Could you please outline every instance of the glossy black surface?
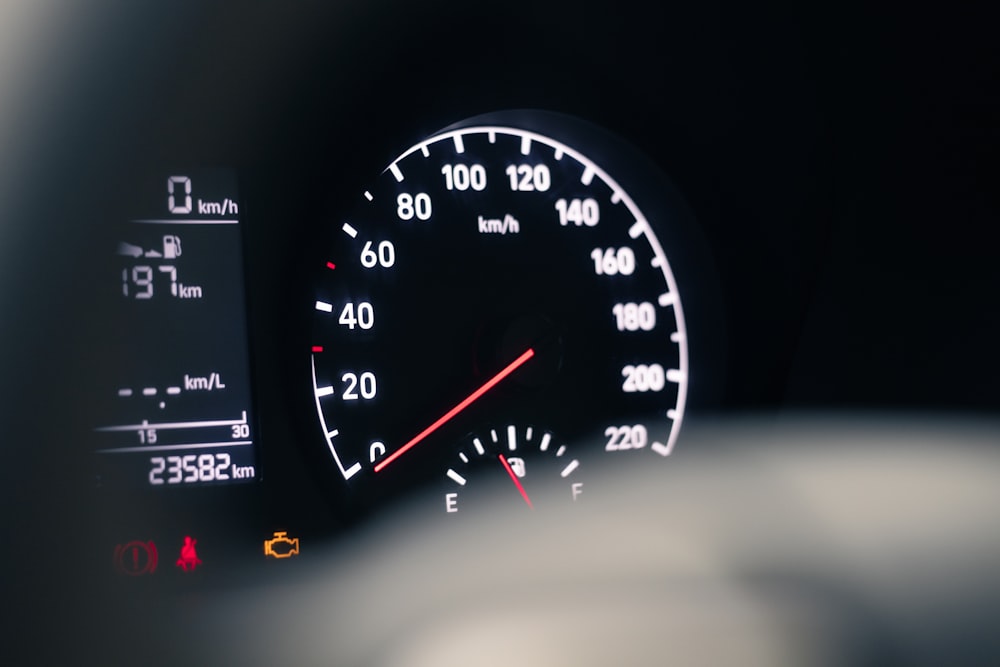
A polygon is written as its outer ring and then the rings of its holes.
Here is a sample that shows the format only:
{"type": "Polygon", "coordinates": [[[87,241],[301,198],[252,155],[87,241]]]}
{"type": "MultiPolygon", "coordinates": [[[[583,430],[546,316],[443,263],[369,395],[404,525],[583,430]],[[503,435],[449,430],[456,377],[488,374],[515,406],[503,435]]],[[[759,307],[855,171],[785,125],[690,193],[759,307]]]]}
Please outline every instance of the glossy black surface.
{"type": "Polygon", "coordinates": [[[127,640],[142,645],[143,593],[201,595],[206,590],[254,590],[253,576],[234,573],[229,564],[259,565],[262,539],[285,528],[317,543],[350,541],[349,520],[327,488],[328,472],[311,457],[316,445],[306,370],[288,351],[307,349],[315,244],[398,151],[451,122],[499,109],[534,108],[571,114],[618,134],[670,180],[690,208],[705,250],[697,295],[685,296],[686,309],[708,306],[698,343],[722,364],[698,391],[711,398],[712,419],[749,411],[778,416],[800,409],[918,412],[991,413],[1000,399],[996,294],[1000,281],[992,231],[999,214],[995,23],[962,9],[754,6],[737,3],[650,6],[646,3],[407,3],[386,2],[235,6],[219,2],[146,6],[93,2],[69,8],[47,3],[12,3],[5,11],[34,16],[26,25],[6,19],[0,96],[0,281],[3,459],[0,473],[6,532],[15,544],[3,556],[5,587],[19,612],[3,636],[21,662],[67,662],[75,648],[48,641],[63,627],[94,662],[111,641],[104,617],[136,621],[127,640]],[[248,328],[263,477],[260,484],[119,495],[93,492],[87,444],[97,398],[87,380],[105,321],[95,318],[89,292],[100,276],[84,258],[102,251],[95,231],[123,216],[122,189],[133,174],[193,165],[238,170],[247,272],[248,328]],[[175,549],[186,533],[197,534],[205,562],[227,563],[190,581],[170,576],[140,584],[139,596],[112,572],[113,545],[146,534],[175,549]]]}

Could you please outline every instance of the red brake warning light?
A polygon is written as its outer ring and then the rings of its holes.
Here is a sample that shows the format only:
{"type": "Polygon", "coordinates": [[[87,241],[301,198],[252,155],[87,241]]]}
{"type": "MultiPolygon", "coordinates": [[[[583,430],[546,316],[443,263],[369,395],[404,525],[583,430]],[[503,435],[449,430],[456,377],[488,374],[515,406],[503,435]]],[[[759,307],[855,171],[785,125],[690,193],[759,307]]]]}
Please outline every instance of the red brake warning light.
{"type": "Polygon", "coordinates": [[[116,545],[114,552],[114,562],[116,570],[125,575],[132,576],[151,574],[156,570],[158,559],[157,549],[153,541],[143,542],[136,539],[127,543],[116,545]]]}

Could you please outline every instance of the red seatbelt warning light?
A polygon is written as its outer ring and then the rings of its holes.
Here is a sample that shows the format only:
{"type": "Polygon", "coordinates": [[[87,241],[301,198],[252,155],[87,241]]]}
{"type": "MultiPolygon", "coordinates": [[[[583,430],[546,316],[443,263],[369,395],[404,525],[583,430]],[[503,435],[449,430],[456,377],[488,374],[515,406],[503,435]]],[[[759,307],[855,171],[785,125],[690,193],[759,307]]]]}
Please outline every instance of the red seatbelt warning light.
{"type": "Polygon", "coordinates": [[[184,541],[184,545],[181,547],[180,556],[176,562],[176,566],[181,568],[184,572],[191,572],[203,563],[197,556],[196,547],[197,540],[189,536],[185,536],[184,541]]]}

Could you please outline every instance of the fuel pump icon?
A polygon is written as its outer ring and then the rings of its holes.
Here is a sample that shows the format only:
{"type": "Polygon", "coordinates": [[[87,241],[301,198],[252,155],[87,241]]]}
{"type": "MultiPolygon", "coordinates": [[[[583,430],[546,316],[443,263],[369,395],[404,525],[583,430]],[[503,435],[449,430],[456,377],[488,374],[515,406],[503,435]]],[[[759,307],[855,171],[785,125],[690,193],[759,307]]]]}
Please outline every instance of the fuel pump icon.
{"type": "Polygon", "coordinates": [[[163,238],[163,257],[166,259],[173,259],[178,257],[182,254],[180,238],[174,235],[165,235],[163,238]]]}
{"type": "Polygon", "coordinates": [[[526,465],[524,459],[517,457],[509,457],[507,460],[515,474],[519,478],[524,478],[526,474],[526,465]]]}

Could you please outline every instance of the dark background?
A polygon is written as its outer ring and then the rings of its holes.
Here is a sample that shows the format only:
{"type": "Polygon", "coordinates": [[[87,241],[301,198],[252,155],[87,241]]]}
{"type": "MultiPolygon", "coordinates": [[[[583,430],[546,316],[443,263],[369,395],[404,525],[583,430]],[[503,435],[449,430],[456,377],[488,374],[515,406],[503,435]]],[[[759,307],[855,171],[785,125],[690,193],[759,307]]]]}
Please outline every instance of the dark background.
{"type": "Polygon", "coordinates": [[[893,11],[835,4],[828,7],[705,3],[651,6],[645,3],[404,3],[385,0],[366,3],[165,3],[155,8],[100,2],[46,7],[44,30],[31,34],[2,95],[7,110],[0,116],[2,377],[5,464],[0,475],[10,534],[28,540],[33,557],[8,554],[5,569],[28,565],[11,590],[37,601],[25,611],[25,627],[60,617],[49,606],[87,567],[65,567],[65,555],[86,546],[94,514],[77,502],[85,490],[74,433],[89,418],[86,375],[94,348],[87,294],[97,269],[76,249],[89,247],[93,228],[119,216],[121,188],[135,172],[178,164],[237,168],[247,242],[248,298],[258,415],[276,478],[304,480],[292,498],[262,486],[252,498],[210,497],[218,516],[242,507],[241,520],[257,526],[297,507],[314,507],[320,524],[330,512],[300,454],[294,363],[287,357],[288,326],[309,297],[302,260],[314,239],[400,150],[441,127],[479,113],[518,107],[566,112],[602,126],[629,141],[672,180],[694,213],[706,254],[704,294],[716,314],[712,353],[725,364],[712,401],[697,408],[722,413],[859,409],[867,411],[993,413],[1000,397],[996,295],[1000,279],[993,230],[999,214],[1000,99],[994,23],[962,9],[893,11]]]}
{"type": "MultiPolygon", "coordinates": [[[[477,113],[510,108],[539,108],[570,113],[608,128],[636,146],[676,183],[701,225],[721,287],[729,368],[724,407],[827,406],[989,408],[997,403],[997,355],[985,354],[999,330],[987,297],[999,282],[990,233],[997,214],[997,58],[988,22],[954,9],[946,13],[835,8],[745,7],[706,3],[685,7],[586,3],[401,5],[386,3],[232,7],[223,2],[141,9],[99,4],[54,26],[45,69],[35,65],[37,113],[29,116],[21,154],[9,153],[17,183],[18,216],[63,223],[73,196],[104,202],[84,175],[180,162],[241,168],[247,210],[267,213],[255,238],[270,249],[266,258],[249,251],[252,271],[272,272],[250,299],[270,311],[274,278],[286,279],[307,242],[399,149],[445,125],[477,113]]],[[[5,284],[24,272],[7,262],[5,284]]]]}

